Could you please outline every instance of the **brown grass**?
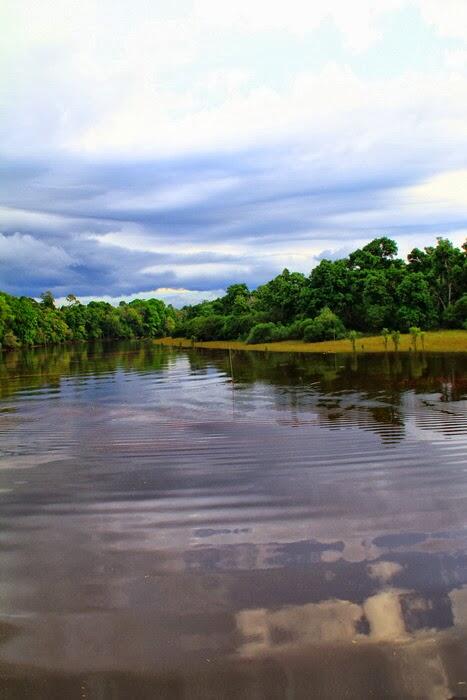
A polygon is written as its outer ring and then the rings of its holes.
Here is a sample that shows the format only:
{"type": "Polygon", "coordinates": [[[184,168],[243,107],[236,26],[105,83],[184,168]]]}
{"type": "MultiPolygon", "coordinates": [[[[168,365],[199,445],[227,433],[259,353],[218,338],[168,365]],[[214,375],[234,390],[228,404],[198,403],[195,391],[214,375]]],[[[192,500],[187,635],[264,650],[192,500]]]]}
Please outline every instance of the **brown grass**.
{"type": "MultiPolygon", "coordinates": [[[[189,339],[175,338],[164,338],[154,341],[161,345],[189,348],[194,347],[198,348],[229,349],[252,351],[295,352],[330,353],[347,353],[352,352],[352,344],[348,339],[310,343],[294,340],[251,345],[238,341],[217,341],[193,342],[189,339]]],[[[417,342],[417,349],[432,352],[467,352],[467,331],[461,330],[444,330],[440,331],[426,332],[424,340],[424,348],[420,337],[417,342]]],[[[360,337],[356,342],[356,352],[385,352],[384,339],[380,336],[360,337]]],[[[401,334],[400,338],[399,351],[414,350],[410,334],[401,334]]],[[[391,339],[388,340],[388,352],[394,352],[394,345],[391,339]]]]}

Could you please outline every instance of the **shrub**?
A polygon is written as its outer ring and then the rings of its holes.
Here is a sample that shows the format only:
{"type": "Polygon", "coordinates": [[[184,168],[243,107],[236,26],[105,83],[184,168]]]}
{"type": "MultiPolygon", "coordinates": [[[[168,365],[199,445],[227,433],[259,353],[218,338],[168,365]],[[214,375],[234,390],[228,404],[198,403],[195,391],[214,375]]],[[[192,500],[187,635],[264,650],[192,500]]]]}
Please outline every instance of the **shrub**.
{"type": "Polygon", "coordinates": [[[3,346],[8,349],[14,349],[19,347],[20,343],[15,335],[11,330],[7,330],[4,335],[3,340],[3,346]]]}
{"type": "Polygon", "coordinates": [[[422,332],[420,328],[416,326],[413,326],[409,328],[409,332],[411,336],[413,346],[415,351],[417,350],[417,341],[422,332]]]}
{"type": "Polygon", "coordinates": [[[345,337],[345,329],[344,325],[338,316],[332,312],[329,308],[325,307],[313,320],[307,322],[304,327],[303,338],[306,342],[313,342],[325,340],[337,339],[345,337]]]}
{"type": "Polygon", "coordinates": [[[223,329],[223,338],[227,340],[235,340],[247,336],[253,326],[257,323],[257,317],[253,314],[244,314],[240,315],[229,315],[225,317],[223,329]]]}
{"type": "Polygon", "coordinates": [[[385,348],[387,351],[389,336],[390,338],[390,332],[388,328],[383,328],[381,332],[381,334],[383,338],[385,348]]]}
{"type": "Polygon", "coordinates": [[[467,320],[467,293],[464,293],[455,303],[447,308],[445,314],[445,320],[447,318],[452,322],[445,324],[453,327],[458,327],[463,325],[467,320]]]}
{"type": "Polygon", "coordinates": [[[186,336],[198,341],[206,341],[222,339],[225,316],[212,314],[205,316],[199,316],[192,319],[185,324],[186,336]]]}
{"type": "Polygon", "coordinates": [[[284,334],[285,338],[290,339],[303,339],[304,330],[307,324],[310,323],[310,319],[298,319],[288,326],[284,327],[284,334]]]}
{"type": "Polygon", "coordinates": [[[399,346],[400,340],[400,331],[396,330],[394,330],[391,334],[391,338],[393,342],[395,350],[397,351],[399,346]]]}
{"type": "Polygon", "coordinates": [[[356,352],[356,342],[359,337],[360,337],[360,333],[354,330],[352,330],[348,333],[348,337],[352,345],[352,348],[353,352],[356,352]]]}
{"type": "Polygon", "coordinates": [[[259,323],[252,327],[246,340],[246,344],[254,344],[277,341],[284,339],[285,331],[284,327],[275,324],[271,322],[267,323],[259,323]]]}

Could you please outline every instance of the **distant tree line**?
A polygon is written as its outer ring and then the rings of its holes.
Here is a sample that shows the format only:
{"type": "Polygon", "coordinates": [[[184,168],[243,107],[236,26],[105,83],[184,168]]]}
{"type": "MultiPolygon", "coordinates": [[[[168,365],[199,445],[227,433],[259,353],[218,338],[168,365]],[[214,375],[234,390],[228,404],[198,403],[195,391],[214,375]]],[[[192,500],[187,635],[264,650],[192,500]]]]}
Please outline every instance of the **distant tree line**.
{"type": "Polygon", "coordinates": [[[58,309],[50,291],[42,293],[40,302],[25,296],[17,297],[0,292],[0,339],[1,347],[11,349],[21,346],[54,344],[74,340],[153,338],[171,334],[175,327],[175,310],[159,299],[135,300],[129,303],[121,302],[118,307],[102,301],[93,301],[84,306],[72,293],[67,298],[67,303],[58,309]]]}
{"type": "Polygon", "coordinates": [[[275,278],[251,292],[245,284],[235,284],[229,287],[225,296],[212,301],[184,307],[178,314],[174,335],[199,340],[219,340],[240,339],[250,343],[261,343],[287,339],[300,339],[311,341],[342,338],[350,333],[391,333],[395,343],[398,338],[397,333],[412,329],[467,328],[467,241],[460,250],[447,239],[438,238],[434,246],[412,250],[406,262],[397,257],[397,243],[386,237],[380,237],[342,259],[334,260],[323,259],[308,276],[285,269],[275,278]]]}
{"type": "Polygon", "coordinates": [[[467,328],[467,241],[460,250],[445,238],[437,238],[436,245],[410,251],[406,262],[397,257],[397,243],[386,237],[380,237],[342,259],[321,261],[308,276],[285,269],[272,280],[252,291],[243,283],[231,285],[223,297],[177,310],[158,299],[123,301],[116,307],[104,301],[94,301],[84,306],[72,293],[67,298],[67,303],[58,308],[50,291],[42,294],[41,301],[0,293],[0,344],[5,348],[32,345],[54,344],[70,340],[153,338],[169,335],[197,340],[244,340],[249,343],[261,343],[287,339],[311,341],[349,337],[355,339],[359,333],[381,333],[387,338],[390,334],[395,343],[400,331],[441,328],[467,328]]]}

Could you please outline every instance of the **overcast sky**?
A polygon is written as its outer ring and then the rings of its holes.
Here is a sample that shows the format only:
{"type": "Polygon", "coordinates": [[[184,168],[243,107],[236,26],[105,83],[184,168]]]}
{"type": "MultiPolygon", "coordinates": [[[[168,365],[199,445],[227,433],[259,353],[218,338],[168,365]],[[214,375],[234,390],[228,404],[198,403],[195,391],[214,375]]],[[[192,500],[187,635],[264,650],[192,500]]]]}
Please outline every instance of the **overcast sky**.
{"type": "Polygon", "coordinates": [[[308,273],[321,257],[337,257],[381,234],[396,238],[402,254],[443,234],[460,245],[467,232],[467,0],[234,0],[2,0],[0,7],[0,290],[36,296],[47,288],[60,298],[71,292],[83,299],[158,295],[177,304],[216,296],[232,282],[244,281],[254,288],[286,267],[308,273]]]}

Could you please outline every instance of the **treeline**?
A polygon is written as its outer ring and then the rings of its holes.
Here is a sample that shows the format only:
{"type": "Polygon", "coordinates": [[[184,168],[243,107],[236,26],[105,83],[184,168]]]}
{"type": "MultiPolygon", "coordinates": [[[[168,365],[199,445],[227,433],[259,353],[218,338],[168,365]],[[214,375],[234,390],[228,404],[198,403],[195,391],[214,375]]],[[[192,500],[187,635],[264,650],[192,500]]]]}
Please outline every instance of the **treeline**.
{"type": "Polygon", "coordinates": [[[213,301],[185,307],[177,314],[177,323],[173,335],[200,340],[218,340],[241,339],[251,344],[288,339],[311,341],[342,338],[350,333],[373,333],[441,328],[467,328],[467,241],[460,250],[447,239],[438,238],[435,246],[412,250],[406,261],[397,257],[398,250],[395,241],[382,236],[339,260],[323,260],[307,275],[285,269],[274,279],[252,291],[244,284],[236,284],[229,287],[225,296],[213,301]]]}
{"type": "Polygon", "coordinates": [[[121,302],[118,307],[102,301],[94,301],[84,306],[72,293],[67,298],[67,304],[57,308],[51,292],[44,292],[40,302],[25,296],[17,297],[0,292],[0,343],[3,348],[12,349],[22,346],[55,344],[72,340],[94,340],[110,338],[118,339],[153,338],[172,334],[176,324],[176,311],[159,299],[135,300],[129,303],[121,302]]]}
{"type": "Polygon", "coordinates": [[[447,239],[438,238],[435,246],[412,250],[406,261],[397,257],[397,244],[387,237],[380,237],[340,260],[323,260],[307,275],[286,270],[252,292],[243,283],[231,285],[223,297],[177,310],[157,299],[120,302],[118,308],[104,301],[94,301],[84,306],[72,293],[67,298],[67,303],[58,308],[50,291],[42,294],[41,301],[0,293],[0,343],[3,348],[61,343],[70,340],[153,338],[169,335],[197,340],[246,340],[249,344],[288,339],[301,339],[308,341],[354,337],[356,333],[372,333],[440,328],[467,328],[467,241],[460,250],[447,239]]]}

